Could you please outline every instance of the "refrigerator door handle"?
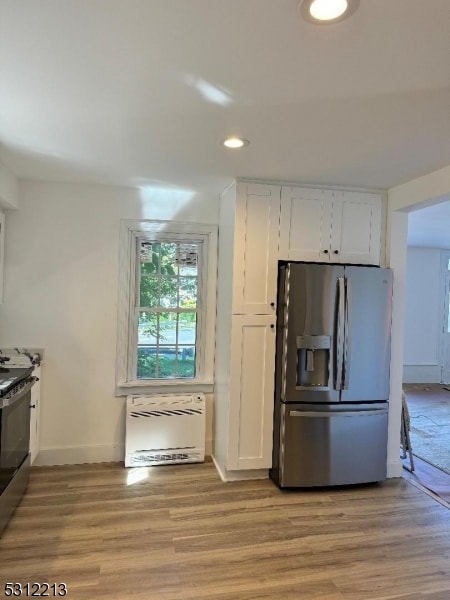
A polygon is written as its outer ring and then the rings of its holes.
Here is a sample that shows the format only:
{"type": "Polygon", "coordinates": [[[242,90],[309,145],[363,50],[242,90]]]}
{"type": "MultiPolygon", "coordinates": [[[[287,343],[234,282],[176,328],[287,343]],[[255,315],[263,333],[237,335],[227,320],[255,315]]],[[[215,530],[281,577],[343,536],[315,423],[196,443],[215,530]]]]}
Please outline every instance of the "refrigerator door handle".
{"type": "Polygon", "coordinates": [[[350,360],[351,320],[350,316],[351,312],[351,278],[346,277],[345,280],[345,306],[344,329],[344,339],[343,362],[343,384],[342,389],[348,389],[349,382],[350,360]]]}
{"type": "Polygon", "coordinates": [[[338,277],[337,281],[338,287],[337,286],[338,297],[337,301],[338,305],[337,319],[335,335],[335,371],[334,390],[342,390],[343,358],[344,335],[345,305],[345,277],[338,277]]]}
{"type": "Polygon", "coordinates": [[[388,413],[388,409],[362,410],[325,412],[315,411],[307,411],[289,410],[289,417],[311,417],[315,418],[320,417],[326,418],[347,417],[362,417],[367,416],[380,415],[388,413]]]}

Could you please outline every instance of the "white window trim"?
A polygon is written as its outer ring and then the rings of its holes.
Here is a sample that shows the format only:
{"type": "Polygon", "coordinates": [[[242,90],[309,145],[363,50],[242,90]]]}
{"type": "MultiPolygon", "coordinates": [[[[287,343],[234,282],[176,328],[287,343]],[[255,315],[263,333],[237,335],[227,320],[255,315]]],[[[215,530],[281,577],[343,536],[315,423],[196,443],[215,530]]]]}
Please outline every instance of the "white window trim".
{"type": "Polygon", "coordinates": [[[119,280],[116,363],[116,396],[134,394],[203,391],[204,392],[213,392],[214,371],[217,268],[217,226],[210,224],[147,220],[121,220],[120,229],[119,280]],[[204,242],[205,259],[203,266],[202,279],[206,285],[205,295],[206,309],[203,313],[204,321],[200,329],[201,338],[198,343],[199,361],[199,369],[196,377],[192,379],[170,379],[140,380],[134,379],[129,375],[134,364],[134,348],[130,331],[134,331],[133,294],[136,282],[136,240],[144,234],[151,236],[162,235],[183,238],[183,236],[196,236],[204,242]]]}

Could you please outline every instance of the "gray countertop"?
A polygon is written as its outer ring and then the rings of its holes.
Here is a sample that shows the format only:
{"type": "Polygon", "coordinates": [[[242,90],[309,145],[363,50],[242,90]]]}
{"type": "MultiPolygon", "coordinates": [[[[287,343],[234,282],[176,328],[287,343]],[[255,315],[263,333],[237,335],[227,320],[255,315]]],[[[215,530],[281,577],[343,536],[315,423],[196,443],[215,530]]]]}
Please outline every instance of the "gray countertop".
{"type": "Polygon", "coordinates": [[[17,367],[25,367],[34,365],[37,366],[41,364],[43,360],[44,352],[43,348],[5,348],[1,347],[0,350],[0,356],[8,357],[10,360],[5,363],[5,366],[10,368],[17,367]]]}

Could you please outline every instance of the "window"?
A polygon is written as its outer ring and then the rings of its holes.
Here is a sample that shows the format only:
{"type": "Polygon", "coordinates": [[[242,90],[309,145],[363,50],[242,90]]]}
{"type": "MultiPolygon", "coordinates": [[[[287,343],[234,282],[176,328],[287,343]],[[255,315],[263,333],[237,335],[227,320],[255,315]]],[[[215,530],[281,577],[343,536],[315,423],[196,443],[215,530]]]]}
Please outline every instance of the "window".
{"type": "Polygon", "coordinates": [[[196,378],[196,344],[198,324],[198,298],[201,287],[198,269],[201,258],[202,242],[188,243],[181,241],[160,240],[156,241],[140,238],[138,242],[138,250],[136,296],[136,304],[135,308],[138,325],[137,356],[137,379],[196,378]]]}
{"type": "Polygon", "coordinates": [[[156,387],[179,386],[186,390],[201,390],[203,386],[212,386],[213,376],[217,234],[215,226],[210,225],[155,221],[123,221],[121,231],[121,252],[119,282],[119,301],[117,367],[117,394],[133,393],[129,388],[138,387],[137,393],[142,393],[147,385],[154,392],[156,387]]]}

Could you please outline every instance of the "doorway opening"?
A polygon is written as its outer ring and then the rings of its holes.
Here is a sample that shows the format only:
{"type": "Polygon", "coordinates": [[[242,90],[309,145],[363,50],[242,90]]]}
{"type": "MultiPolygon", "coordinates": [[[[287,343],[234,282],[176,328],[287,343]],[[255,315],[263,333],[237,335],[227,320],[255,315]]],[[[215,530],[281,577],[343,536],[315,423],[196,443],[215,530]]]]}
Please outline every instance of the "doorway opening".
{"type": "Polygon", "coordinates": [[[408,223],[408,240],[405,297],[405,319],[403,384],[409,416],[411,449],[414,457],[415,474],[422,484],[434,490],[438,488],[442,497],[450,501],[450,302],[450,243],[436,235],[430,235],[432,229],[431,222],[434,217],[441,228],[444,211],[448,211],[446,229],[450,220],[450,203],[446,202],[410,213],[408,223]]]}

